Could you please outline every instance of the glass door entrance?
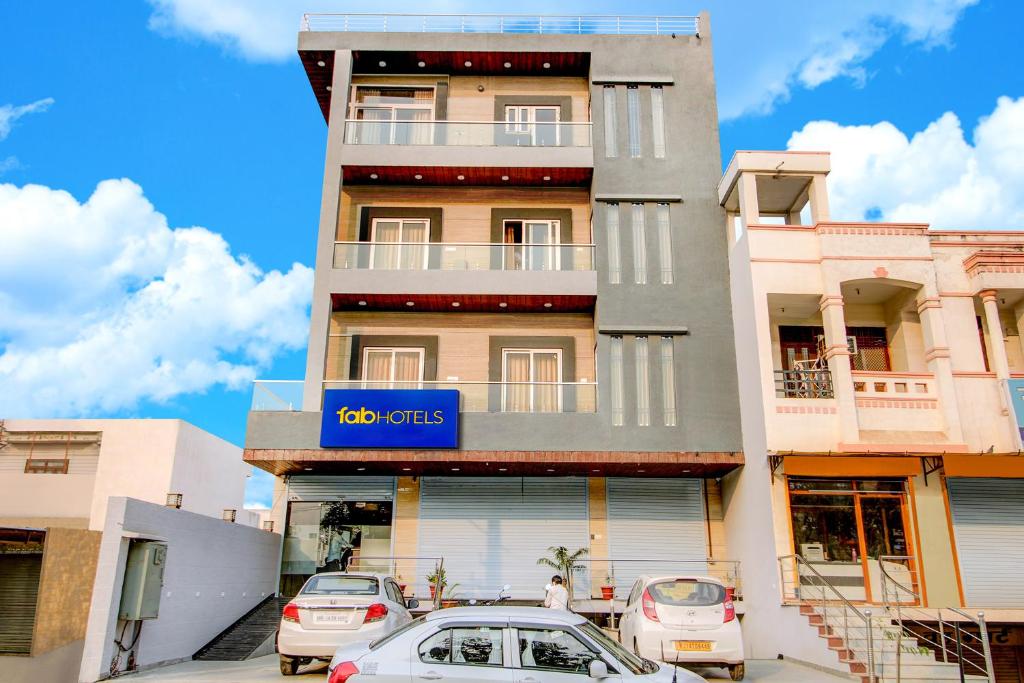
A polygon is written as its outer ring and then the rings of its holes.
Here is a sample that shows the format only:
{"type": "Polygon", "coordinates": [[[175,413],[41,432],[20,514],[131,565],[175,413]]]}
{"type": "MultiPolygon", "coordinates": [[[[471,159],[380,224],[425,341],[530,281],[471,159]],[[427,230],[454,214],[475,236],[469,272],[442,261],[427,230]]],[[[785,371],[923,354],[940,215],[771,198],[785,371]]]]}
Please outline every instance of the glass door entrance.
{"type": "Polygon", "coordinates": [[[883,568],[888,577],[885,581],[887,595],[890,601],[910,602],[917,589],[904,481],[800,479],[792,477],[789,481],[790,508],[795,552],[800,555],[851,601],[883,603],[883,568]]]}

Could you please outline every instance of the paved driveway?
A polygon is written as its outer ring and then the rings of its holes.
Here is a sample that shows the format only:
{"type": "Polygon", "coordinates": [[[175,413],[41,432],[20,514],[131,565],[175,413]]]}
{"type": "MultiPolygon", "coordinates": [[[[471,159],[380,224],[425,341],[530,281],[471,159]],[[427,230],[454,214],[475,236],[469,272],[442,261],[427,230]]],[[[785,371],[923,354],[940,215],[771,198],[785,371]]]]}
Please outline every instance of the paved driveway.
{"type": "MultiPolygon", "coordinates": [[[[171,683],[247,683],[270,682],[277,683],[311,681],[322,683],[326,677],[326,665],[316,664],[303,668],[298,676],[286,678],[279,674],[277,656],[273,655],[242,662],[210,662],[192,661],[132,675],[127,679],[132,682],[139,681],[171,683]]],[[[848,679],[834,676],[793,663],[773,660],[747,661],[747,675],[745,680],[757,683],[833,683],[848,679]]],[[[729,680],[726,672],[720,668],[699,672],[710,681],[729,680]]]]}

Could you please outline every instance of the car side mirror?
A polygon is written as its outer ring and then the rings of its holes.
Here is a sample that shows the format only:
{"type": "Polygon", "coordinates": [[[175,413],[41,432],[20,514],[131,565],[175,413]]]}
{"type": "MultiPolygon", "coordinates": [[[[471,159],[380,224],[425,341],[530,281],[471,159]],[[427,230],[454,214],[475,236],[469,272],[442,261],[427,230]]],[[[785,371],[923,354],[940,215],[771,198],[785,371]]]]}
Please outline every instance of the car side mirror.
{"type": "Polygon", "coordinates": [[[416,598],[411,598],[406,601],[406,605],[407,609],[415,609],[419,607],[419,602],[416,598]]]}
{"type": "Polygon", "coordinates": [[[590,661],[589,668],[589,676],[594,679],[605,679],[609,677],[609,673],[607,665],[604,661],[597,659],[590,661]]]}

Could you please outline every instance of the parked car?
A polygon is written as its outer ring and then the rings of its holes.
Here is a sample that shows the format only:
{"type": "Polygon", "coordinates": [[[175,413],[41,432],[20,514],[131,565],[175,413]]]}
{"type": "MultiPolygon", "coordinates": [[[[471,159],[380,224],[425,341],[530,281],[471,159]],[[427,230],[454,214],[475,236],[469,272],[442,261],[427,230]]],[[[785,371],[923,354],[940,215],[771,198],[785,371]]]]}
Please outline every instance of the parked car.
{"type": "Polygon", "coordinates": [[[443,680],[447,683],[578,683],[587,679],[644,683],[693,683],[705,680],[690,672],[638,657],[627,650],[588,620],[571,612],[531,607],[500,606],[444,608],[417,619],[380,640],[347,645],[339,648],[329,667],[328,683],[411,683],[426,680],[443,680]]]}
{"type": "Polygon", "coordinates": [[[375,640],[412,621],[409,610],[418,607],[417,600],[406,600],[394,578],[381,574],[328,572],[312,576],[283,610],[277,638],[281,674],[294,676],[299,666],[317,659],[329,662],[338,646],[357,641],[375,640]]]}
{"type": "Polygon", "coordinates": [[[640,656],[663,661],[684,663],[688,665],[727,667],[732,681],[742,680],[745,674],[741,631],[731,597],[720,580],[708,577],[641,576],[633,586],[620,619],[620,641],[640,656]]]}

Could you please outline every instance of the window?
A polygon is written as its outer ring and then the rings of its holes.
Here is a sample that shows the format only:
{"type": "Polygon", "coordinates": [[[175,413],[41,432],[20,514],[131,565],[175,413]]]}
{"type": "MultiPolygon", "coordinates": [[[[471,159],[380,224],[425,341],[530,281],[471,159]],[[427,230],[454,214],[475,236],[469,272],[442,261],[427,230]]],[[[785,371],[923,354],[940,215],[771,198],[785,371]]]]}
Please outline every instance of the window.
{"type": "Polygon", "coordinates": [[[628,146],[630,157],[635,158],[641,158],[641,140],[640,117],[639,90],[636,86],[627,86],[627,93],[628,138],[628,146]]]}
{"type": "Polygon", "coordinates": [[[349,116],[357,121],[351,142],[358,144],[432,144],[432,120],[434,116],[434,88],[365,86],[356,85],[349,116]]]}
{"type": "Polygon", "coordinates": [[[400,590],[396,584],[389,580],[385,584],[389,598],[393,601],[399,604],[404,604],[405,602],[400,590]]]}
{"type": "Polygon", "coordinates": [[[585,645],[570,632],[563,630],[555,630],[518,628],[518,636],[522,669],[547,670],[587,674],[591,660],[599,659],[598,654],[585,645]]]}
{"type": "Polygon", "coordinates": [[[635,340],[636,373],[637,409],[637,420],[639,426],[650,426],[650,389],[649,366],[649,349],[648,336],[637,336],[635,340]]]}
{"type": "Polygon", "coordinates": [[[503,220],[503,243],[508,246],[503,247],[503,270],[558,270],[560,266],[559,238],[560,234],[560,220],[517,220],[503,220]]]}
{"type": "Polygon", "coordinates": [[[370,269],[426,269],[428,265],[428,250],[430,223],[429,219],[402,219],[374,218],[371,223],[370,269]]]}
{"type": "Polygon", "coordinates": [[[615,86],[611,85],[606,85],[603,89],[605,146],[606,158],[615,158],[618,156],[617,147],[617,99],[615,86]]]}
{"type": "Polygon", "coordinates": [[[612,336],[610,342],[610,368],[611,382],[610,380],[612,420],[613,425],[621,427],[624,423],[624,398],[623,375],[623,340],[621,336],[612,336]]]}
{"type": "Polygon", "coordinates": [[[677,422],[674,379],[674,341],[672,336],[663,336],[661,340],[661,372],[663,400],[664,422],[665,426],[676,426],[677,422]]]}
{"type": "Polygon", "coordinates": [[[300,593],[310,595],[344,595],[377,596],[379,591],[377,578],[329,575],[324,576],[318,575],[310,578],[300,593]]]}
{"type": "Polygon", "coordinates": [[[502,349],[503,379],[504,387],[502,406],[503,412],[561,412],[561,366],[562,358],[560,349],[502,349]]]}
{"type": "Polygon", "coordinates": [[[726,596],[726,591],[722,585],[706,581],[687,579],[676,579],[652,584],[648,587],[648,591],[655,602],[665,605],[679,607],[710,606],[724,603],[726,596]]]}
{"type": "Polygon", "coordinates": [[[653,141],[655,158],[665,158],[665,151],[664,98],[664,92],[662,86],[652,86],[650,90],[651,96],[653,141]]]}
{"type": "Polygon", "coordinates": [[[635,202],[632,206],[632,222],[634,274],[635,284],[647,284],[647,279],[646,227],[645,222],[645,204],[635,202]]]}
{"type": "Polygon", "coordinates": [[[619,205],[615,203],[608,203],[605,210],[606,232],[608,247],[608,271],[610,284],[621,284],[621,262],[619,224],[619,205]]]}
{"type": "Polygon", "coordinates": [[[424,362],[424,348],[365,347],[363,350],[362,371],[363,388],[422,388],[424,362]]]}
{"type": "Polygon", "coordinates": [[[505,107],[505,134],[516,136],[514,144],[526,146],[558,146],[560,142],[560,108],[555,106],[534,106],[510,105],[505,107]]]}
{"type": "Polygon", "coordinates": [[[672,247],[670,213],[670,208],[668,204],[660,203],[656,206],[656,215],[659,245],[659,256],[662,284],[673,284],[673,270],[672,247]]]}
{"type": "Polygon", "coordinates": [[[426,663],[474,665],[499,667],[503,664],[502,641],[502,629],[495,627],[465,627],[442,630],[423,641],[418,648],[420,660],[426,663]]]}

